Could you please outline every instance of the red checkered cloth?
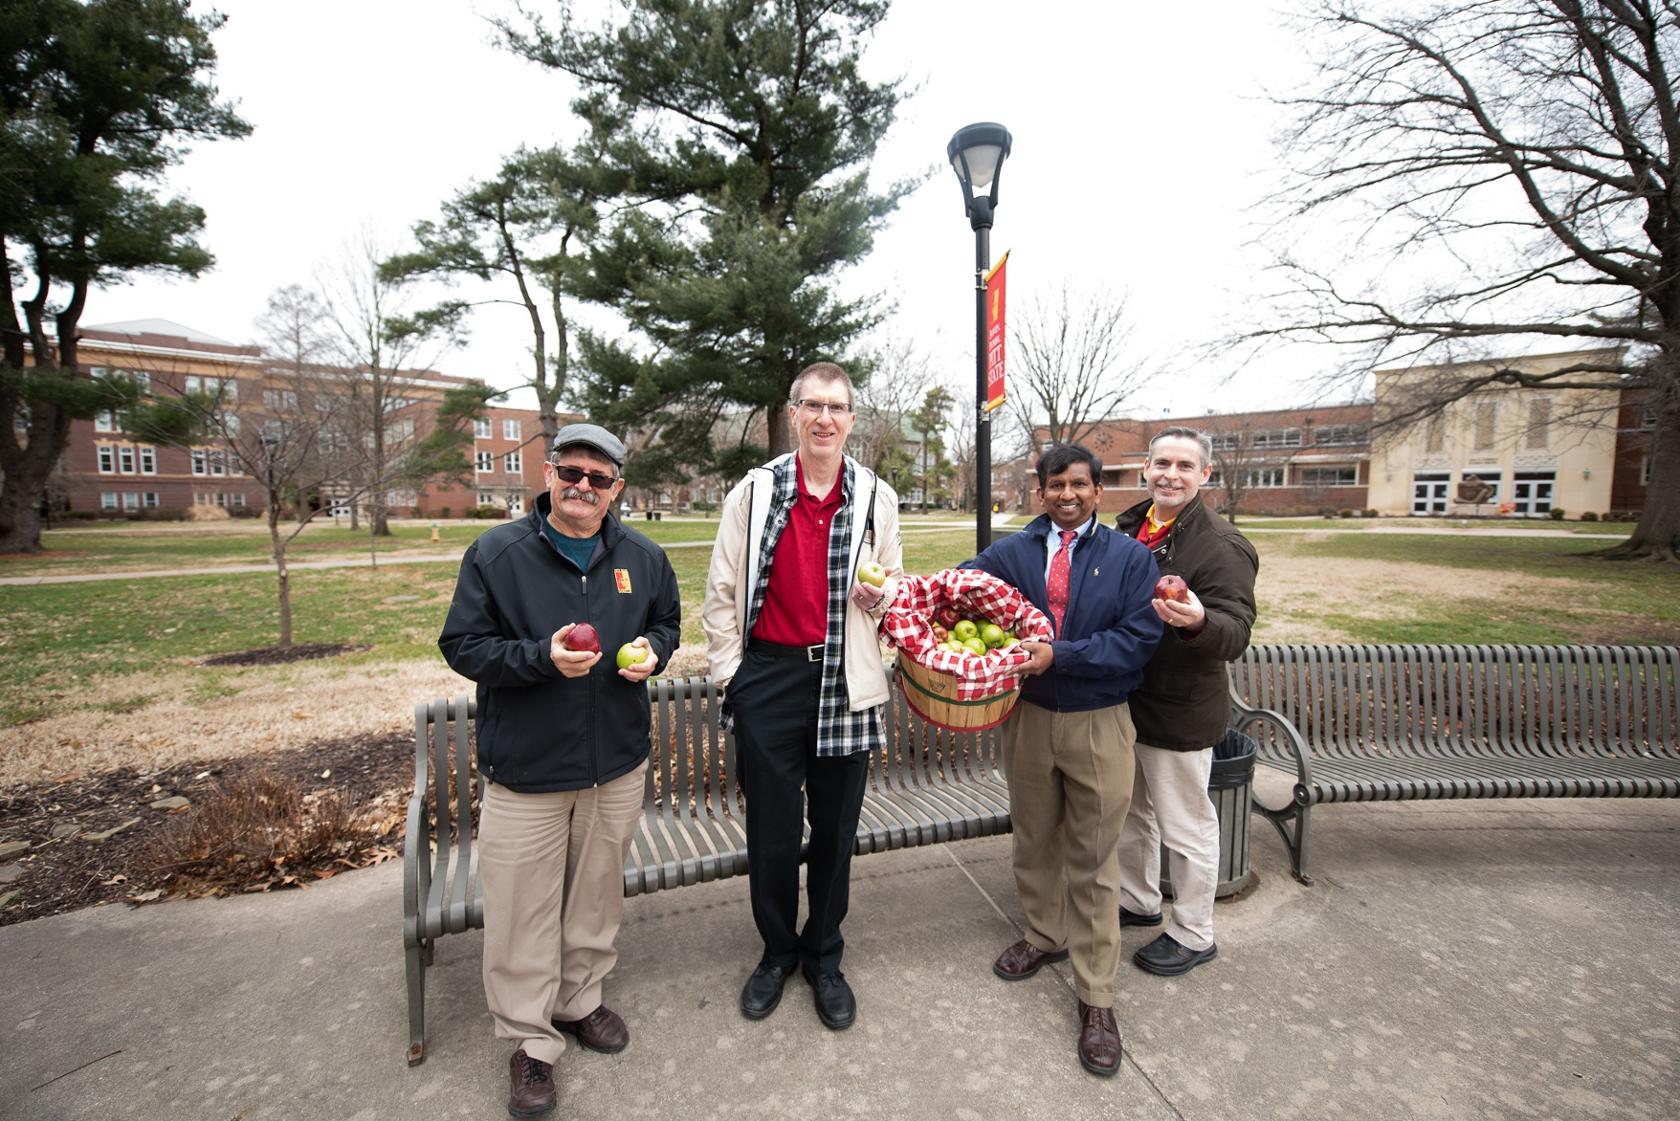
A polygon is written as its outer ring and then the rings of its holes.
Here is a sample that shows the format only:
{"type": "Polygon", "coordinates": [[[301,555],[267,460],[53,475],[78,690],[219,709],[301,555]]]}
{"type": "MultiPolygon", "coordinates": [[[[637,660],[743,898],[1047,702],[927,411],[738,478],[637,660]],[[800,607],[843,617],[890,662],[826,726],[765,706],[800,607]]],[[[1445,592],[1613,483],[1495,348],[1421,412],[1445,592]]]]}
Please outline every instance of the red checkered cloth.
{"type": "Polygon", "coordinates": [[[968,569],[945,569],[928,576],[906,575],[900,578],[898,592],[880,624],[881,636],[901,654],[924,667],[954,675],[958,684],[957,700],[972,700],[997,694],[1018,686],[1017,672],[1031,661],[1030,655],[1021,647],[992,651],[984,656],[937,649],[932,627],[937,610],[951,605],[961,617],[993,622],[1023,639],[1051,640],[1050,622],[1020,591],[989,573],[968,569]]]}

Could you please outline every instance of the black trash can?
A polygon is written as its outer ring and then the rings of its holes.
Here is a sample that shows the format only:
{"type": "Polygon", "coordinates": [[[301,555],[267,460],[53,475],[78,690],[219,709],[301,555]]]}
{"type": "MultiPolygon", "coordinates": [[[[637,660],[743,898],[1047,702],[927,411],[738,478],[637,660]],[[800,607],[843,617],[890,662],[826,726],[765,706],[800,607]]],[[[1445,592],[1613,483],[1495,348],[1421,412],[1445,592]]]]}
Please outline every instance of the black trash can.
{"type": "MultiPolygon", "coordinates": [[[[1208,788],[1217,813],[1220,830],[1219,878],[1215,898],[1226,898],[1246,888],[1254,880],[1250,864],[1250,817],[1252,802],[1252,781],[1257,745],[1250,737],[1231,728],[1215,747],[1208,788]]],[[[1164,895],[1172,896],[1166,849],[1161,852],[1161,886],[1164,895]]]]}

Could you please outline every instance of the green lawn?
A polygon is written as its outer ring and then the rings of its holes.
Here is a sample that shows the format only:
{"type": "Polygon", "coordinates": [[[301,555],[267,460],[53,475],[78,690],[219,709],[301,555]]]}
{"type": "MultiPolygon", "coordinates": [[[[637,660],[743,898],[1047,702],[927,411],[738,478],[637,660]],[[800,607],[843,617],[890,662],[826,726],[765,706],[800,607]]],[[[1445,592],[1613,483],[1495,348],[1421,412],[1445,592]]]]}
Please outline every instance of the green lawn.
{"type": "Polygon", "coordinates": [[[1410,517],[1350,518],[1240,516],[1238,526],[1243,529],[1267,529],[1360,531],[1380,527],[1385,530],[1406,529],[1438,530],[1451,529],[1549,530],[1589,535],[1629,536],[1635,523],[1562,521],[1523,518],[1455,519],[1410,517]]]}
{"type": "MultiPolygon", "coordinates": [[[[1675,641],[1680,635],[1680,576],[1659,566],[1588,559],[1591,544],[1566,538],[1349,534],[1316,537],[1260,535],[1263,603],[1277,618],[1352,642],[1458,642],[1675,641]],[[1431,596],[1415,574],[1460,570],[1464,582],[1525,575],[1539,578],[1540,591],[1482,596],[1431,596]],[[1322,570],[1315,580],[1333,594],[1264,603],[1266,572],[1322,570]],[[1393,586],[1339,587],[1338,561],[1375,562],[1394,574],[1393,586]]],[[[160,666],[191,667],[204,656],[270,645],[277,639],[277,607],[271,574],[210,574],[0,588],[0,722],[14,724],[78,704],[77,694],[91,678],[132,677],[132,694],[118,690],[130,708],[147,698],[149,672],[160,666]]],[[[436,656],[435,643],[452,591],[457,565],[447,562],[299,571],[293,577],[295,641],[366,644],[356,660],[382,662],[436,656]]],[[[928,572],[962,561],[974,551],[972,529],[911,526],[905,540],[907,569],[928,572]]],[[[669,549],[684,604],[683,640],[702,642],[699,613],[710,549],[704,545],[669,549]]],[[[236,533],[180,534],[159,546],[178,563],[243,557],[236,533]]],[[[485,526],[448,526],[445,546],[431,546],[426,526],[400,529],[396,549],[455,551],[485,526]]],[[[649,525],[654,538],[668,542],[709,542],[716,524],[664,522],[649,525]]],[[[147,555],[159,538],[97,529],[87,536],[124,539],[125,557],[147,555]]],[[[223,670],[192,668],[193,689],[207,701],[221,695],[223,670]]],[[[329,552],[344,541],[322,533],[319,552],[329,552]]]]}
{"type": "MultiPolygon", "coordinates": [[[[1363,589],[1364,606],[1376,605],[1378,615],[1329,612],[1321,617],[1325,624],[1357,636],[1355,641],[1389,643],[1554,643],[1564,641],[1611,643],[1673,642],[1680,637],[1680,574],[1671,568],[1644,563],[1598,559],[1602,545],[1564,538],[1402,536],[1349,535],[1293,542],[1290,553],[1304,559],[1375,561],[1390,566],[1397,575],[1422,564],[1463,571],[1455,590],[1469,591],[1468,595],[1420,595],[1414,586],[1398,592],[1379,585],[1363,589]],[[1475,583],[1486,574],[1520,577],[1512,588],[1477,596],[1475,583]],[[1523,587],[1524,577],[1536,578],[1533,587],[1523,587]]],[[[1263,566],[1267,552],[1265,540],[1259,542],[1263,566]]]]}

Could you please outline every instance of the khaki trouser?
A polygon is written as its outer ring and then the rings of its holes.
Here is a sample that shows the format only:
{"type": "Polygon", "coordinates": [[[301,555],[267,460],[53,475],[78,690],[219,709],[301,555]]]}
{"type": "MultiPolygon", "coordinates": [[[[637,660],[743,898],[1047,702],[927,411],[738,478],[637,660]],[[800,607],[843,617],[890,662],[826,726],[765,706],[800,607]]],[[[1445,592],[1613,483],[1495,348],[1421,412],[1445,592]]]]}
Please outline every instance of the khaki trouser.
{"type": "Polygon", "coordinates": [[[1175,900],[1164,931],[1185,947],[1199,951],[1214,945],[1213,915],[1220,859],[1220,832],[1217,813],[1207,789],[1213,758],[1213,749],[1183,752],[1136,744],[1137,774],[1132,801],[1120,835],[1121,903],[1130,910],[1147,915],[1161,911],[1160,850],[1165,843],[1175,900]]]}
{"type": "Polygon", "coordinates": [[[551,1026],[550,1019],[580,1020],[602,1004],[602,983],[617,961],[615,944],[623,907],[623,867],[641,805],[646,764],[597,788],[525,795],[492,783],[486,787],[479,838],[485,904],[482,980],[498,1038],[516,1041],[531,1058],[553,1064],[564,1050],[563,1037],[551,1026]]]}
{"type": "Polygon", "coordinates": [[[1135,730],[1126,704],[1087,712],[1058,713],[1021,701],[1003,727],[1003,758],[1009,785],[1015,880],[1028,925],[1027,941],[1044,951],[1068,948],[1078,998],[1089,1006],[1113,1007],[1120,954],[1118,838],[1133,788],[1135,730]]]}

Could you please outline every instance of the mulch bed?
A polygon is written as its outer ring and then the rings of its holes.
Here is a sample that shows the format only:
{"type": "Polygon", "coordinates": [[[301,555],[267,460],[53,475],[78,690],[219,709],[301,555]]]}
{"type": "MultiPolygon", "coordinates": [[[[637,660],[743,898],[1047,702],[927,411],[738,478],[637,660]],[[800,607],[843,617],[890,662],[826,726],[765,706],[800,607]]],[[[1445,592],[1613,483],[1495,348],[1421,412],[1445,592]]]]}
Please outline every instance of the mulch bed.
{"type": "MultiPolygon", "coordinates": [[[[402,830],[401,814],[413,782],[413,732],[397,731],[382,734],[340,737],[269,755],[195,761],[152,772],[126,770],[65,777],[56,781],[0,788],[0,843],[29,841],[26,853],[0,858],[0,900],[0,926],[112,901],[159,898],[156,872],[149,872],[148,849],[174,820],[206,801],[227,779],[264,773],[295,782],[304,795],[334,793],[351,809],[361,811],[369,826],[327,867],[312,870],[317,879],[349,866],[372,864],[394,855],[402,830]],[[190,803],[185,809],[154,809],[151,804],[176,796],[190,803]]],[[[265,890],[275,883],[196,884],[194,894],[265,890]]]]}
{"type": "Polygon", "coordinates": [[[209,666],[255,666],[284,664],[299,661],[320,659],[369,648],[362,645],[340,644],[294,644],[286,647],[266,647],[218,655],[203,659],[201,664],[209,666]]]}

